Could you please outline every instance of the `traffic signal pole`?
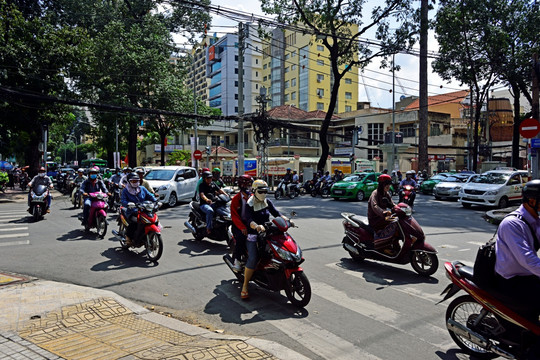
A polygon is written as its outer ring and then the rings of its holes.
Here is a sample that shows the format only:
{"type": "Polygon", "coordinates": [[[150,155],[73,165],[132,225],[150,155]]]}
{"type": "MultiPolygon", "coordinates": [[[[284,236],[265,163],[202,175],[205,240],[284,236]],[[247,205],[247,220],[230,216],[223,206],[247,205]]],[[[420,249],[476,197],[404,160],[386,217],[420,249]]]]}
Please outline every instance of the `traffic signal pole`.
{"type": "Polygon", "coordinates": [[[237,172],[238,176],[244,175],[244,135],[243,106],[244,108],[243,99],[244,95],[243,88],[243,67],[244,47],[244,43],[245,37],[243,24],[241,21],[239,24],[238,65],[238,115],[239,119],[238,126],[238,167],[237,172]]]}

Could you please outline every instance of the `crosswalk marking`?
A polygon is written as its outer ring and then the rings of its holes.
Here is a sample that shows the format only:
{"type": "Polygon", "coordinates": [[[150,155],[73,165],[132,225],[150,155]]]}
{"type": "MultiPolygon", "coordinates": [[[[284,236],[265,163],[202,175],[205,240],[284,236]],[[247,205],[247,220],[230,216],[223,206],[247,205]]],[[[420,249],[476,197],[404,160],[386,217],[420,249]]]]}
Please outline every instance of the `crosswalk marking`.
{"type": "Polygon", "coordinates": [[[0,247],[4,246],[21,245],[29,245],[30,243],[30,241],[28,240],[23,240],[19,241],[3,242],[0,242],[0,247]]]}
{"type": "Polygon", "coordinates": [[[17,233],[15,234],[10,234],[0,235],[0,239],[3,238],[11,238],[22,237],[29,236],[29,233],[17,233]]]}
{"type": "Polygon", "coordinates": [[[485,243],[488,241],[484,242],[479,242],[471,241],[466,243],[468,243],[468,244],[480,246],[485,245],[485,243]]]}
{"type": "Polygon", "coordinates": [[[1,229],[0,228],[0,232],[11,231],[28,230],[28,227],[19,227],[15,228],[1,229]]]}

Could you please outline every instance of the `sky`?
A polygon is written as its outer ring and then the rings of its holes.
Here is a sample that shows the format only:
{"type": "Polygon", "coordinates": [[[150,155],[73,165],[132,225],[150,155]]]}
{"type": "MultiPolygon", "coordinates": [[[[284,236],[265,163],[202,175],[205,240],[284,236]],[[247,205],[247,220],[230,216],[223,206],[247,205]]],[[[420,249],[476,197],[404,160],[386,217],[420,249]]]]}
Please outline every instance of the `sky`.
{"type": "MultiPolygon", "coordinates": [[[[380,69],[379,61],[374,61],[365,68],[359,79],[359,101],[370,101],[372,107],[392,108],[393,96],[391,92],[392,86],[392,75],[389,69],[380,69]]],[[[397,54],[395,60],[397,65],[401,67],[400,71],[396,71],[395,94],[395,101],[399,101],[400,96],[418,96],[419,70],[419,58],[413,55],[403,54],[397,54]]],[[[448,83],[431,71],[431,63],[434,59],[428,58],[428,92],[429,96],[466,89],[457,82],[448,83]]],[[[262,16],[268,16],[261,11],[259,0],[211,0],[214,5],[262,16]]],[[[237,23],[229,19],[211,14],[213,19],[209,34],[217,33],[218,37],[223,36],[225,32],[237,32],[237,23]]],[[[433,30],[429,30],[428,51],[438,52],[438,47],[433,30]]],[[[435,10],[431,10],[429,14],[430,18],[434,18],[435,10]]],[[[371,9],[369,2],[366,6],[366,10],[371,9]]],[[[419,49],[418,43],[414,48],[419,49]]]]}

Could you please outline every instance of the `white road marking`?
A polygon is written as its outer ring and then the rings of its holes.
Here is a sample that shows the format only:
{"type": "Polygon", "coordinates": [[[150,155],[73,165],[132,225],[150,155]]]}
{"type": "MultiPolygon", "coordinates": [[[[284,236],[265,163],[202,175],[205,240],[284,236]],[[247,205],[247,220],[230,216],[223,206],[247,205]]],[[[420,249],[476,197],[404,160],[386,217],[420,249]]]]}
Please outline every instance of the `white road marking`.
{"type": "Polygon", "coordinates": [[[30,241],[28,240],[23,240],[19,241],[5,242],[0,242],[0,247],[3,246],[21,245],[29,245],[30,243],[30,241]]]}
{"type": "Polygon", "coordinates": [[[28,230],[28,227],[18,227],[16,228],[0,229],[0,232],[11,231],[28,230]]]}
{"type": "Polygon", "coordinates": [[[485,242],[477,242],[471,241],[466,243],[468,243],[468,244],[480,246],[485,245],[487,241],[485,242]]]}
{"type": "Polygon", "coordinates": [[[454,245],[445,244],[438,247],[441,248],[447,248],[454,249],[459,247],[455,245],[454,245]]]}
{"type": "Polygon", "coordinates": [[[19,233],[15,234],[10,234],[0,235],[0,238],[9,238],[24,237],[29,236],[29,233],[19,233]]]}

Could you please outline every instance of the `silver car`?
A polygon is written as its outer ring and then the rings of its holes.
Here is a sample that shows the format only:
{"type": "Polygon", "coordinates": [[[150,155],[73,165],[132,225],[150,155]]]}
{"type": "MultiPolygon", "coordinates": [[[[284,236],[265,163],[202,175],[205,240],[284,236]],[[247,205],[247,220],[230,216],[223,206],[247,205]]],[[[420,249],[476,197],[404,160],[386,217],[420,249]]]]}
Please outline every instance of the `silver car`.
{"type": "Polygon", "coordinates": [[[450,199],[455,200],[459,199],[459,194],[464,184],[470,181],[474,178],[478,176],[478,174],[454,174],[449,176],[434,186],[433,190],[433,194],[437,200],[446,199],[450,199]]]}
{"type": "Polygon", "coordinates": [[[151,168],[149,172],[144,177],[149,183],[154,190],[157,199],[171,207],[175,206],[179,200],[190,200],[193,196],[195,192],[198,179],[198,173],[194,168],[183,166],[164,166],[151,168]]]}

